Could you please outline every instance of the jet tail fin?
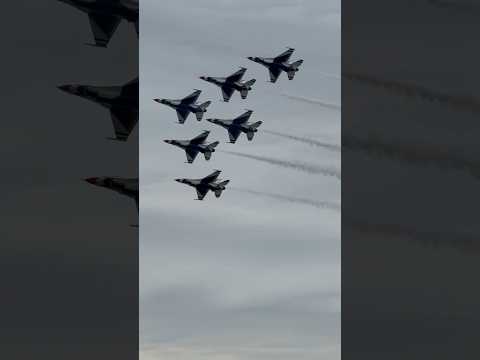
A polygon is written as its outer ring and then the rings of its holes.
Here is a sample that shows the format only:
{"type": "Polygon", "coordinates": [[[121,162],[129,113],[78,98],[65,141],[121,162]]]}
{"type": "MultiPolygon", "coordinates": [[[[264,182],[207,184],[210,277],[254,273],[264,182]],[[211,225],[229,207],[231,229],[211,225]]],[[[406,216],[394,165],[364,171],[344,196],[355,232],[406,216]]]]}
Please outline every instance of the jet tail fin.
{"type": "Polygon", "coordinates": [[[296,61],[291,64],[292,69],[297,69],[302,65],[303,61],[301,58],[300,60],[296,61]]]}
{"type": "Polygon", "coordinates": [[[207,148],[204,153],[205,158],[207,161],[210,160],[212,153],[214,150],[214,148],[220,143],[217,141],[208,145],[207,148]]]}
{"type": "Polygon", "coordinates": [[[251,124],[250,126],[255,129],[259,127],[263,122],[262,121],[258,121],[256,122],[251,124]]]}
{"type": "Polygon", "coordinates": [[[211,101],[207,101],[199,105],[199,108],[202,110],[206,110],[207,108],[211,103],[211,101]]]}
{"type": "Polygon", "coordinates": [[[219,143],[219,141],[216,141],[212,143],[207,146],[207,148],[211,150],[215,148],[219,143]]]}
{"type": "Polygon", "coordinates": [[[256,79],[252,79],[250,80],[245,82],[245,86],[249,87],[253,85],[256,81],[256,79]]]}
{"type": "Polygon", "coordinates": [[[289,80],[293,80],[295,76],[295,74],[299,69],[298,70],[299,66],[303,63],[303,60],[299,60],[294,62],[290,65],[290,69],[287,73],[288,77],[289,80]]]}
{"type": "Polygon", "coordinates": [[[207,107],[211,104],[211,101],[206,101],[198,106],[198,110],[195,114],[198,121],[201,121],[203,117],[203,115],[206,111],[207,107]]]}
{"type": "Polygon", "coordinates": [[[220,197],[222,193],[225,188],[225,187],[230,181],[231,180],[226,180],[221,182],[217,185],[223,186],[223,188],[217,189],[214,191],[215,196],[218,198],[220,197]]]}
{"type": "Polygon", "coordinates": [[[219,183],[217,184],[221,186],[226,186],[230,181],[231,180],[225,180],[219,183]]]}

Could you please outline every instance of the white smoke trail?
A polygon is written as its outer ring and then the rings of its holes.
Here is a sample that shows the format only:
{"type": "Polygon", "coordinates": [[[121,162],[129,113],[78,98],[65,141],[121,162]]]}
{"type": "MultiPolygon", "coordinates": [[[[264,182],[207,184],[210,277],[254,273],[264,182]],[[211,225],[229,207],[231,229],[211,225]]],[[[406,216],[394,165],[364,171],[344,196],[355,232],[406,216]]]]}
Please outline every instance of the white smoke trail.
{"type": "Polygon", "coordinates": [[[315,140],[307,138],[292,135],[279,132],[276,131],[266,130],[264,128],[263,132],[284,138],[293,140],[311,145],[317,147],[325,148],[325,149],[336,152],[341,152],[341,146],[333,144],[325,143],[315,140]]]}
{"type": "Polygon", "coordinates": [[[312,174],[336,177],[337,179],[341,179],[341,175],[339,171],[335,169],[324,167],[320,167],[316,165],[290,161],[261,156],[235,152],[222,150],[222,152],[236,156],[252,159],[263,162],[287,168],[289,168],[312,174]]]}
{"type": "Polygon", "coordinates": [[[339,111],[341,110],[341,106],[334,104],[333,104],[316,99],[309,98],[305,97],[296,96],[285,94],[280,94],[283,96],[292,100],[303,102],[307,103],[321,106],[330,109],[339,111]]]}
{"type": "Polygon", "coordinates": [[[332,210],[337,212],[341,212],[341,208],[340,204],[330,202],[322,201],[318,201],[309,199],[293,197],[279,194],[270,193],[242,188],[236,187],[230,187],[229,189],[240,192],[255,195],[266,197],[279,200],[284,201],[301,204],[312,206],[316,208],[332,210]]]}

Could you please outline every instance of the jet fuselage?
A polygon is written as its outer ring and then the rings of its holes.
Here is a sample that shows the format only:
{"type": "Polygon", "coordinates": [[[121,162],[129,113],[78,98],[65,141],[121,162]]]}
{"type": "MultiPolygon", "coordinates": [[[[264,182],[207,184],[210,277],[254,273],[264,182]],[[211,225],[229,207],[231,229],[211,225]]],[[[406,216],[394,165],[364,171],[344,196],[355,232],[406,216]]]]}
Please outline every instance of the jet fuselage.
{"type": "Polygon", "coordinates": [[[245,133],[250,132],[256,132],[259,130],[256,128],[251,126],[251,123],[237,124],[232,121],[234,120],[227,120],[217,119],[213,118],[215,119],[208,119],[206,120],[210,122],[221,126],[227,129],[237,129],[245,133]]]}
{"type": "Polygon", "coordinates": [[[199,105],[195,104],[189,104],[185,103],[180,100],[162,99],[161,99],[157,101],[174,109],[185,110],[186,110],[193,113],[202,112],[206,112],[206,109],[201,109],[199,105]]]}
{"type": "Polygon", "coordinates": [[[207,151],[211,152],[215,152],[214,148],[207,149],[208,145],[204,143],[200,144],[193,144],[188,140],[165,140],[166,143],[179,147],[186,150],[192,150],[204,153],[207,151]]]}
{"type": "Polygon", "coordinates": [[[287,62],[277,62],[272,58],[251,57],[247,57],[249,59],[264,66],[268,68],[277,68],[282,70],[286,72],[291,71],[293,70],[298,71],[298,69],[294,69],[292,65],[293,64],[291,64],[287,62]]]}

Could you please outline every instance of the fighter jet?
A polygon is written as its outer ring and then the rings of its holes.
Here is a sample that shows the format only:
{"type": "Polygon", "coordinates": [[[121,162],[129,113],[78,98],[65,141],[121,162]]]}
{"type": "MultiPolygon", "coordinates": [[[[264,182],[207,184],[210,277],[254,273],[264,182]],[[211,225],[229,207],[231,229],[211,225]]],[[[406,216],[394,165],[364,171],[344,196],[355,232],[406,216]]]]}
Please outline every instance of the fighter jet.
{"type": "Polygon", "coordinates": [[[228,132],[230,140],[230,143],[235,143],[241,132],[246,133],[248,141],[251,141],[258,130],[258,127],[262,124],[262,120],[254,123],[249,123],[247,122],[253,112],[252,110],[247,110],[246,112],[237,117],[233,119],[219,119],[213,118],[205,119],[209,122],[216,124],[225,128],[228,132]]]}
{"type": "Polygon", "coordinates": [[[87,44],[93,46],[106,48],[122,19],[134,23],[138,37],[139,27],[139,4],[138,0],[57,0],[70,5],[88,14],[91,27],[95,40],[95,44],[87,44]]]}
{"type": "Polygon", "coordinates": [[[216,169],[214,172],[207,176],[201,179],[184,179],[186,178],[179,179],[175,179],[175,181],[189,185],[196,188],[198,198],[196,200],[203,200],[203,199],[209,190],[214,192],[215,195],[218,199],[226,188],[225,186],[229,183],[230,180],[220,181],[220,179],[217,179],[221,171],[216,169]]]}
{"type": "Polygon", "coordinates": [[[217,141],[209,144],[205,144],[205,142],[210,132],[211,131],[205,131],[191,140],[164,140],[165,143],[171,144],[181,148],[185,150],[186,155],[188,163],[192,163],[195,159],[199,152],[203,153],[207,161],[210,160],[212,153],[215,152],[215,147],[220,143],[217,141]]]}
{"type": "Polygon", "coordinates": [[[273,58],[252,57],[248,57],[249,60],[253,61],[262,65],[268,68],[270,77],[270,82],[275,83],[282,71],[286,72],[289,80],[293,80],[296,72],[299,71],[299,67],[303,62],[303,60],[298,60],[292,63],[288,62],[294,50],[293,48],[289,48],[281,54],[273,58]]]}
{"type": "Polygon", "coordinates": [[[139,204],[139,191],[138,178],[130,178],[108,177],[92,177],[84,180],[91,184],[109,189],[121,194],[129,197],[135,200],[137,209],[138,212],[139,204]]]}
{"type": "Polygon", "coordinates": [[[248,81],[242,82],[241,80],[247,68],[241,67],[238,71],[229,76],[225,77],[219,77],[201,76],[200,79],[201,79],[214,84],[220,87],[222,91],[224,101],[227,102],[229,101],[235,90],[239,91],[242,99],[246,99],[249,91],[252,90],[252,87],[256,80],[257,79],[252,79],[248,81]]]}
{"type": "Polygon", "coordinates": [[[176,110],[179,123],[182,124],[186,121],[187,118],[190,113],[195,113],[198,121],[201,121],[205,112],[207,112],[207,108],[211,103],[211,101],[207,101],[201,104],[197,104],[196,102],[201,93],[201,90],[195,90],[194,92],[182,99],[153,99],[157,102],[168,106],[176,110]]]}
{"type": "Polygon", "coordinates": [[[65,85],[59,86],[59,89],[73,95],[79,96],[97,103],[109,109],[116,136],[108,139],[122,141],[126,141],[137,123],[139,115],[139,86],[138,77],[122,86],[100,86],[78,85],[65,85]]]}

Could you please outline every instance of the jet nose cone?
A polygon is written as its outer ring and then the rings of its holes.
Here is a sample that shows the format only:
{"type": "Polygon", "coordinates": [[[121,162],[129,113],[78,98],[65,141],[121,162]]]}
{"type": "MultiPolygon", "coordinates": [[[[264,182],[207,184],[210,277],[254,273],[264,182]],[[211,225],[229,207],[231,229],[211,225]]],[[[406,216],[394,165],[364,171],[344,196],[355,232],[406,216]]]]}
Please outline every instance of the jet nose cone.
{"type": "Polygon", "coordinates": [[[168,140],[163,140],[165,143],[170,144],[172,143],[172,141],[167,139],[168,140]]]}
{"type": "Polygon", "coordinates": [[[182,179],[178,178],[179,179],[175,179],[176,182],[182,182],[182,179]]]}
{"type": "Polygon", "coordinates": [[[248,58],[247,56],[247,59],[252,60],[254,60],[254,57],[249,56],[248,58]]]}
{"type": "Polygon", "coordinates": [[[99,178],[96,177],[91,177],[89,178],[83,179],[87,182],[91,184],[95,184],[97,183],[97,179],[99,178]]]}
{"type": "Polygon", "coordinates": [[[208,78],[205,76],[200,76],[199,79],[205,80],[208,78]]]}

